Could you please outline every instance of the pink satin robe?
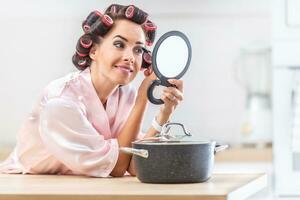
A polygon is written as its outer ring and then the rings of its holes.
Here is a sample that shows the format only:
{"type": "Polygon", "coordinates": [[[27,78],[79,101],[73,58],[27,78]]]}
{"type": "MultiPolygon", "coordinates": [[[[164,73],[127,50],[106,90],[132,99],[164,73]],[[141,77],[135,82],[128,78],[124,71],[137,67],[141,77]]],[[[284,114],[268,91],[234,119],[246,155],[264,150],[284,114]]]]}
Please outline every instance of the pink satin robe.
{"type": "Polygon", "coordinates": [[[119,147],[116,137],[126,121],[135,101],[136,96],[136,92],[130,85],[119,87],[108,98],[105,110],[99,99],[93,86],[91,81],[90,68],[80,72],[70,73],[69,75],[51,82],[45,89],[17,136],[17,145],[7,160],[0,164],[0,172],[4,173],[43,174],[67,174],[84,175],[98,177],[107,177],[113,169],[117,161],[119,153],[119,147]]]}

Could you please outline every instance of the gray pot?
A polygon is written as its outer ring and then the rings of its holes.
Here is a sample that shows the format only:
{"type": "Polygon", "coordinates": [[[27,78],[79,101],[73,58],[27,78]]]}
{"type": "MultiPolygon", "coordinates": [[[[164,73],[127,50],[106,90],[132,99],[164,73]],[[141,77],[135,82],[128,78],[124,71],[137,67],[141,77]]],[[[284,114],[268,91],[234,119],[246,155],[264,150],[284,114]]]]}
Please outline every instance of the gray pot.
{"type": "MultiPolygon", "coordinates": [[[[173,137],[163,132],[158,137],[132,142],[132,148],[120,148],[122,152],[132,153],[135,164],[136,165],[137,177],[141,182],[150,183],[186,183],[203,182],[209,179],[212,173],[214,162],[214,154],[219,151],[226,149],[229,145],[217,145],[215,141],[190,141],[173,137]]],[[[190,135],[185,130],[182,124],[176,123],[169,123],[164,126],[165,130],[167,129],[169,125],[181,125],[186,135],[190,135]]]]}

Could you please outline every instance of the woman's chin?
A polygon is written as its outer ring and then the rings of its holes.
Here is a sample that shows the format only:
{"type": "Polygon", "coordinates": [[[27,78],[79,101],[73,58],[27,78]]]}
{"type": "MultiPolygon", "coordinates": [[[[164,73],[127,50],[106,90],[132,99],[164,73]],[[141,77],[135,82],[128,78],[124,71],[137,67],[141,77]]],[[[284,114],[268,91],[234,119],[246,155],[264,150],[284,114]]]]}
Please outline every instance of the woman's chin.
{"type": "Polygon", "coordinates": [[[123,77],[118,77],[115,82],[116,82],[120,85],[126,85],[130,83],[133,79],[133,77],[131,76],[126,76],[128,77],[121,76],[123,77]]]}
{"type": "Polygon", "coordinates": [[[115,82],[119,85],[126,85],[130,83],[132,81],[128,79],[124,80],[126,79],[120,79],[115,82]]]}

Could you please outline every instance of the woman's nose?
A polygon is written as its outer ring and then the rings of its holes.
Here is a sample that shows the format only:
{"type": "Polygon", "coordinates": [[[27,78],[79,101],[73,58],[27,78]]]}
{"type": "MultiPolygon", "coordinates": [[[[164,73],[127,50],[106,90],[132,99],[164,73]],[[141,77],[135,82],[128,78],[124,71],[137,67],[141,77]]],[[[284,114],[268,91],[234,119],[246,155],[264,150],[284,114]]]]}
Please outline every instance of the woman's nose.
{"type": "Polygon", "coordinates": [[[124,54],[124,58],[123,56],[124,60],[124,61],[132,63],[134,63],[134,57],[133,52],[130,51],[126,51],[124,54]]]}

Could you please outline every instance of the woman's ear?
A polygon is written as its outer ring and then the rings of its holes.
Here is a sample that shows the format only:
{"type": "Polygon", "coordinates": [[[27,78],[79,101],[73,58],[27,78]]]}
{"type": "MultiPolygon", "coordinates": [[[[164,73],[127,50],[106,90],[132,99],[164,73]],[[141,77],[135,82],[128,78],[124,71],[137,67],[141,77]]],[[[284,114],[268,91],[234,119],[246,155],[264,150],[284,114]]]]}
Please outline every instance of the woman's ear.
{"type": "Polygon", "coordinates": [[[93,45],[89,53],[90,58],[93,60],[95,60],[96,55],[97,47],[96,45],[93,45]]]}

